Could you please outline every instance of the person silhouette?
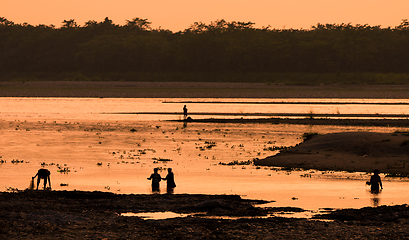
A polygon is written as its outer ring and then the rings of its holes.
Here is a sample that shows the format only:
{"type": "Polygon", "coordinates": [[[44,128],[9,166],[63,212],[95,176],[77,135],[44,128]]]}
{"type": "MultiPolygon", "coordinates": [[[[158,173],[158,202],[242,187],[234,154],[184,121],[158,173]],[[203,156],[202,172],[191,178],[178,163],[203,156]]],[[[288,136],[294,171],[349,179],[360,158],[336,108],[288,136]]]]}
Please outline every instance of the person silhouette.
{"type": "Polygon", "coordinates": [[[379,186],[382,190],[383,188],[381,179],[379,175],[379,170],[375,169],[374,171],[374,175],[372,175],[369,182],[366,183],[371,186],[371,192],[374,193],[379,193],[380,189],[379,190],[379,186]]]}
{"type": "Polygon", "coordinates": [[[173,193],[173,191],[176,186],[174,179],[174,173],[172,172],[172,168],[168,168],[168,173],[166,177],[165,178],[161,178],[166,181],[167,181],[167,193],[173,193]]]}
{"type": "Polygon", "coordinates": [[[146,179],[151,180],[152,180],[152,192],[156,192],[159,191],[160,187],[159,183],[161,180],[162,179],[159,173],[158,172],[158,168],[154,168],[154,173],[151,174],[149,178],[146,179]]]}
{"type": "Polygon", "coordinates": [[[49,185],[49,189],[51,189],[50,171],[47,169],[42,169],[44,168],[40,169],[39,169],[37,173],[32,179],[34,182],[35,177],[37,177],[37,187],[36,189],[37,191],[40,183],[40,180],[43,179],[44,183],[44,190],[46,190],[47,180],[48,180],[49,185]]]}
{"type": "Polygon", "coordinates": [[[188,114],[187,112],[187,108],[185,104],[183,108],[184,119],[186,119],[188,114]]]}

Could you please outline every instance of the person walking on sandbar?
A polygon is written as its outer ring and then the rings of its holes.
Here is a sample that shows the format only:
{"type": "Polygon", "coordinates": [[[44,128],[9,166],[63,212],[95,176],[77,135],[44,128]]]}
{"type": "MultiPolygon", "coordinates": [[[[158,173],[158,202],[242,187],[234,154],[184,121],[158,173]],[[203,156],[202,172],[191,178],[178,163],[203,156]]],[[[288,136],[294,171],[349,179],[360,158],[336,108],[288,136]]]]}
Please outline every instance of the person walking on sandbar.
{"type": "Polygon", "coordinates": [[[187,118],[188,113],[186,112],[188,111],[186,105],[184,105],[183,110],[184,119],[186,120],[187,118]]]}

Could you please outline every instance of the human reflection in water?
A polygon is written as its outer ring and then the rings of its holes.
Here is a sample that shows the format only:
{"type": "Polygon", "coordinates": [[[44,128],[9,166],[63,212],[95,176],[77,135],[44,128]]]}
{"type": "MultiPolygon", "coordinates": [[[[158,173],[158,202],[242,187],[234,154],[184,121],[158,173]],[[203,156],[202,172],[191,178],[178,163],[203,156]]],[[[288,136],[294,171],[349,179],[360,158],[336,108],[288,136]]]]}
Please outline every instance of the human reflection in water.
{"type": "Polygon", "coordinates": [[[153,193],[157,193],[160,192],[160,185],[159,183],[161,180],[162,179],[159,173],[158,172],[158,168],[154,168],[154,173],[151,174],[149,178],[146,179],[151,180],[152,180],[152,191],[153,193]]]}
{"type": "Polygon", "coordinates": [[[380,199],[381,198],[377,197],[378,193],[373,194],[376,196],[372,198],[371,197],[372,202],[372,206],[374,207],[378,207],[380,203],[380,199]]]}
{"type": "Polygon", "coordinates": [[[50,175],[50,171],[47,169],[39,169],[37,173],[33,178],[32,176],[32,180],[33,182],[36,176],[37,178],[37,189],[36,187],[37,191],[40,183],[40,180],[43,179],[44,183],[44,190],[46,190],[47,181],[48,179],[49,187],[48,189],[52,190],[51,189],[51,184],[50,175]]]}
{"type": "Polygon", "coordinates": [[[167,181],[167,192],[168,194],[172,194],[174,191],[174,189],[176,186],[174,179],[174,173],[172,172],[172,168],[168,168],[168,173],[166,177],[162,179],[166,181],[167,181]]]}
{"type": "Polygon", "coordinates": [[[372,193],[376,194],[380,192],[380,189],[383,189],[382,184],[381,178],[380,178],[379,174],[379,170],[375,169],[374,171],[374,175],[372,175],[369,182],[366,183],[371,186],[371,193],[372,193]]]}

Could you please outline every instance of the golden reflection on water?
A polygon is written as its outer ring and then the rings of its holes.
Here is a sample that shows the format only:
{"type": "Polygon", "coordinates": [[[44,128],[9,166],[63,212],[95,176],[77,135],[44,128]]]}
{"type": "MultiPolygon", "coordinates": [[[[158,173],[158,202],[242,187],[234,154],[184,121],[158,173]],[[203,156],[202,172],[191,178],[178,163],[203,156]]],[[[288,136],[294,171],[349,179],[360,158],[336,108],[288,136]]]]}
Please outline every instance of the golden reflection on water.
{"type": "MultiPolygon", "coordinates": [[[[150,183],[147,179],[155,166],[161,168],[160,174],[165,177],[167,167],[173,168],[177,186],[173,193],[238,194],[246,198],[261,199],[272,201],[268,206],[291,206],[314,210],[325,207],[336,208],[375,206],[375,202],[385,204],[405,204],[409,196],[403,189],[408,187],[408,182],[384,181],[385,190],[376,197],[367,194],[365,183],[369,177],[362,173],[351,175],[342,172],[339,177],[335,174],[315,172],[279,171],[274,168],[257,167],[249,165],[222,166],[218,163],[242,162],[275,154],[270,147],[293,146],[301,141],[300,136],[306,132],[327,133],[345,131],[361,131],[392,132],[396,130],[409,130],[400,128],[359,127],[317,126],[254,124],[210,124],[192,123],[185,126],[181,123],[158,121],[163,116],[102,114],[108,112],[156,111],[182,111],[183,104],[163,104],[164,99],[29,99],[0,98],[0,133],[1,159],[6,163],[0,163],[0,183],[1,191],[11,188],[26,189],[29,185],[30,181],[42,164],[52,172],[51,179],[53,190],[63,190],[108,191],[116,193],[151,193],[150,183]],[[11,163],[18,159],[20,163],[11,163]],[[172,161],[160,161],[167,158],[172,161]]],[[[252,106],[240,105],[222,107],[211,105],[188,105],[189,111],[251,111],[255,112],[284,111],[277,106],[261,105],[252,106]]],[[[161,182],[161,194],[166,193],[166,182],[161,182]]],[[[306,111],[309,106],[298,105],[298,112],[306,111]]],[[[395,111],[407,111],[403,109],[395,111]]]]}

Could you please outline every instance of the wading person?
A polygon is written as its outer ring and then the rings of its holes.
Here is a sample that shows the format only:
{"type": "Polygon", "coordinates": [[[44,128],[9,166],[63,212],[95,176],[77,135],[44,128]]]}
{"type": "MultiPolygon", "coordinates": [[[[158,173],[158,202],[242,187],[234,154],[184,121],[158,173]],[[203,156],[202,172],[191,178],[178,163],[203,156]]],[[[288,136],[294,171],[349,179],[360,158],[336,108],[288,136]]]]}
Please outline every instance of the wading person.
{"type": "Polygon", "coordinates": [[[154,173],[151,174],[149,178],[146,179],[151,180],[152,180],[152,192],[158,192],[160,188],[159,182],[160,182],[162,178],[161,177],[159,173],[158,172],[158,168],[154,168],[154,173]]]}
{"type": "Polygon", "coordinates": [[[37,178],[37,189],[36,187],[37,191],[40,183],[40,180],[43,179],[44,183],[44,190],[46,190],[47,180],[48,180],[49,185],[49,189],[51,189],[50,171],[47,169],[39,169],[37,173],[33,178],[32,176],[32,180],[33,182],[36,176],[37,178]]]}
{"type": "Polygon", "coordinates": [[[374,170],[374,175],[372,175],[369,182],[367,182],[371,187],[371,192],[374,193],[379,193],[379,190],[382,189],[383,189],[382,184],[381,178],[380,178],[379,174],[379,170],[375,169],[377,170],[374,170]]]}
{"type": "Polygon", "coordinates": [[[187,109],[186,105],[184,105],[183,110],[184,119],[186,120],[187,118],[188,113],[187,115],[187,109]]]}
{"type": "Polygon", "coordinates": [[[174,179],[174,175],[172,171],[172,168],[168,168],[168,173],[166,177],[162,179],[166,181],[167,181],[167,193],[171,194],[176,186],[174,179]]]}

